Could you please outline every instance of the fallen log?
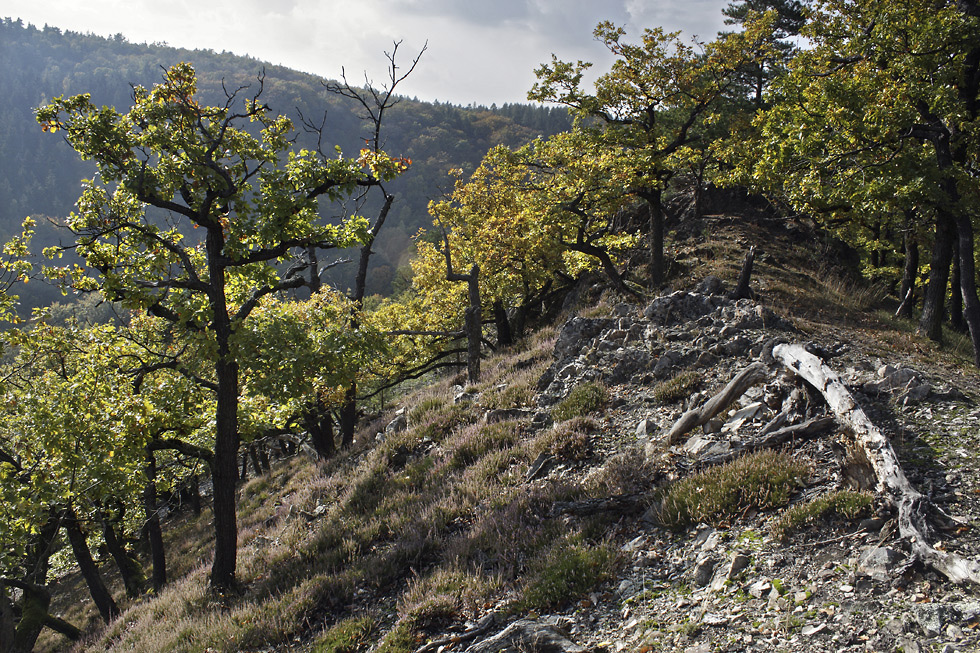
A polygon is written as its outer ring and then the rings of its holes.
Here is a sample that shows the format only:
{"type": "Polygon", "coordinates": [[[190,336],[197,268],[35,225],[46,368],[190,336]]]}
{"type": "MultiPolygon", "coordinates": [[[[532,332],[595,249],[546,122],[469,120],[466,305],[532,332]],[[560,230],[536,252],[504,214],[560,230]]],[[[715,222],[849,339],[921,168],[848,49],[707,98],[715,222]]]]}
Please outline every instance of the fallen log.
{"type": "Polygon", "coordinates": [[[738,374],[719,392],[698,408],[689,410],[682,415],[673,426],[666,437],[666,445],[671,446],[679,442],[685,434],[707,422],[727,407],[747,390],[765,377],[766,371],[765,365],[757,362],[744,369],[738,374]]]}
{"type": "Polygon", "coordinates": [[[804,423],[791,425],[765,433],[765,429],[753,438],[734,445],[730,451],[720,454],[703,458],[698,461],[700,465],[711,466],[725,463],[744,454],[776,448],[791,440],[806,440],[827,431],[836,424],[836,420],[829,416],[813,418],[804,423]]]}
{"type": "Polygon", "coordinates": [[[930,529],[926,516],[930,511],[942,514],[928,498],[913,488],[903,471],[894,450],[882,432],[875,426],[856,402],[839,377],[818,358],[799,345],[781,344],[773,348],[773,356],[822,394],[828,405],[837,417],[840,426],[852,434],[858,454],[867,461],[874,473],[878,491],[888,497],[898,510],[899,535],[909,542],[913,557],[944,575],[956,584],[968,582],[980,584],[980,564],[952,553],[937,550],[928,543],[930,529]]]}

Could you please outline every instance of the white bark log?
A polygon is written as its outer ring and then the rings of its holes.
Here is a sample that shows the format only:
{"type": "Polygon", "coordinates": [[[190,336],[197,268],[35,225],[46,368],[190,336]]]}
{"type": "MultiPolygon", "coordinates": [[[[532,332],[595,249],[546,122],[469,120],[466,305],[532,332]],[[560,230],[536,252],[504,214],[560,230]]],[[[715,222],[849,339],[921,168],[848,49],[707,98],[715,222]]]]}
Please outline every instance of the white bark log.
{"type": "Polygon", "coordinates": [[[766,369],[762,363],[754,363],[737,374],[719,393],[712,397],[700,407],[689,410],[682,415],[673,426],[666,437],[666,442],[669,447],[675,444],[688,432],[704,424],[727,407],[747,390],[765,377],[766,369]]]}
{"type": "Polygon", "coordinates": [[[873,470],[876,478],[878,491],[888,496],[899,511],[899,535],[909,540],[913,555],[926,564],[931,566],[955,583],[971,582],[980,584],[980,564],[957,555],[935,549],[929,544],[929,528],[925,515],[931,510],[937,510],[926,497],[912,487],[902,469],[894,450],[882,432],[873,424],[835,373],[818,358],[799,345],[780,344],[773,348],[773,356],[819,391],[823,396],[843,427],[850,431],[858,448],[873,470]]]}

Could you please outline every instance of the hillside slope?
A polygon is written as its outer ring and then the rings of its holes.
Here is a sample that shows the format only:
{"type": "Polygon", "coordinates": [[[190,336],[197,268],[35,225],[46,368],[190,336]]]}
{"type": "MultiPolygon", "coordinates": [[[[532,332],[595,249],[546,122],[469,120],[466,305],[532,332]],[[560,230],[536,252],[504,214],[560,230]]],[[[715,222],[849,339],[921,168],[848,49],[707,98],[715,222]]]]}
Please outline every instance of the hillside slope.
{"type": "MultiPolygon", "coordinates": [[[[517,347],[489,356],[480,384],[465,388],[446,377],[400,399],[363,427],[357,447],[318,467],[302,455],[279,461],[271,474],[252,479],[241,488],[241,595],[216,602],[207,591],[207,517],[174,516],[167,524],[174,582],[158,595],[129,606],[117,621],[76,649],[90,651],[702,651],[976,650],[980,643],[975,586],[956,586],[928,566],[909,558],[890,504],[874,487],[839,422],[765,446],[741,467],[720,462],[753,445],[777,414],[788,413],[787,425],[827,414],[822,398],[770,357],[776,342],[808,343],[842,378],[871,419],[888,436],[910,480],[934,505],[932,545],[980,561],[980,465],[977,454],[980,382],[956,347],[940,348],[911,336],[911,327],[889,320],[877,294],[828,261],[839,252],[804,228],[763,219],[711,216],[675,235],[673,287],[639,305],[623,302],[600,284],[583,286],[578,303],[517,347]],[[758,363],[762,377],[707,424],[668,447],[662,438],[688,409],[698,408],[738,373],[758,363]],[[731,300],[727,296],[747,244],[758,247],[753,300],[731,300]]],[[[78,601],[63,612],[74,623],[94,623],[90,608],[78,601]]],[[[45,651],[64,645],[49,635],[45,651]]]]}
{"type": "MultiPolygon", "coordinates": [[[[134,44],[120,35],[112,39],[63,31],[51,26],[40,29],[16,19],[0,19],[0,136],[0,237],[18,233],[24,217],[33,216],[39,224],[34,251],[59,242],[66,235],[45,217],[59,223],[72,211],[81,191],[80,180],[93,176],[94,166],[82,161],[62,139],[42,132],[34,117],[35,108],[60,95],[91,94],[94,104],[113,106],[124,112],[132,103],[132,85],[150,86],[160,82],[163,69],[183,61],[193,64],[198,75],[201,99],[210,104],[224,104],[227,92],[243,87],[258,90],[260,74],[264,76],[261,99],[276,113],[290,117],[296,125],[297,147],[315,148],[316,138],[301,127],[303,119],[319,125],[323,121],[324,147],[329,153],[336,144],[349,156],[355,156],[370,134],[359,105],[328,92],[318,77],[226,52],[176,49],[165,44],[134,44]]],[[[397,274],[411,252],[411,239],[421,227],[429,227],[428,201],[451,184],[447,172],[458,167],[471,172],[490,148],[499,144],[518,147],[540,135],[547,136],[570,128],[570,120],[565,109],[523,105],[466,108],[404,98],[388,112],[383,129],[384,148],[393,155],[412,159],[412,167],[388,189],[396,198],[373,258],[369,293],[390,294],[397,274]]],[[[62,300],[59,291],[35,283],[20,292],[26,309],[62,300]]],[[[380,86],[385,80],[387,62],[379,51],[376,70],[353,72],[352,83],[361,80],[362,72],[380,86]]],[[[343,287],[354,272],[348,269],[332,279],[343,287]]],[[[418,53],[399,53],[400,65],[418,53]]],[[[370,216],[380,207],[368,205],[360,209],[370,216]]],[[[345,62],[337,61],[336,69],[339,74],[345,62]]],[[[418,65],[426,66],[424,55],[418,65]]]]}

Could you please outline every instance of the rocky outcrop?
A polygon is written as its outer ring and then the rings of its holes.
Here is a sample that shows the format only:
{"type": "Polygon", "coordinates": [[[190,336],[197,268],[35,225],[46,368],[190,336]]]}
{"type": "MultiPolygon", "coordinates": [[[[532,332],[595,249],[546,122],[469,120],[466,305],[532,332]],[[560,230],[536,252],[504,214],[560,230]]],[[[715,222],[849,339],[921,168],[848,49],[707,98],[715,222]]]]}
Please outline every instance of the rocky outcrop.
{"type": "Polygon", "coordinates": [[[616,318],[571,318],[561,329],[554,350],[554,362],[539,381],[540,403],[546,407],[563,398],[575,386],[586,381],[601,381],[609,385],[628,383],[643,386],[656,380],[669,378],[680,369],[713,367],[723,358],[743,358],[760,355],[772,329],[785,330],[792,327],[770,310],[749,300],[732,300],[722,294],[712,294],[713,284],[704,284],[705,293],[680,291],[656,298],[640,312],[628,305],[617,307],[616,318]]]}

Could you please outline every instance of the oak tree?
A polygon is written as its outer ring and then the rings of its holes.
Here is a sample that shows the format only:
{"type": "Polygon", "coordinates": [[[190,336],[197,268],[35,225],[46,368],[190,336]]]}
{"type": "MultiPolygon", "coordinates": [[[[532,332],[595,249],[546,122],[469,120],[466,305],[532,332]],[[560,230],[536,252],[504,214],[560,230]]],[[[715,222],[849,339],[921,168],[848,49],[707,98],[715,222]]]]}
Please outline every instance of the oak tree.
{"type": "Polygon", "coordinates": [[[308,284],[309,250],[354,246],[366,237],[367,221],[354,215],[331,221],[321,219],[319,201],[340,201],[401,171],[383,153],[366,150],[357,159],[291,147],[293,123],[261,102],[263,78],[258,77],[256,88],[243,87],[228,92],[223,105],[207,106],[198,103],[196,77],[192,67],[183,63],[166,70],[163,81],[150,89],[134,87],[133,105],[128,112],[93,105],[88,95],[57,98],[36,113],[43,130],[60,134],[84,157],[97,163],[98,176],[88,181],[68,224],[75,236],[74,250],[85,262],[84,267],[60,269],[60,277],[82,289],[99,289],[107,299],[166,320],[213,363],[208,377],[200,379],[215,393],[213,461],[215,552],[211,573],[211,585],[217,592],[234,589],[237,554],[236,494],[241,360],[235,342],[242,325],[265,297],[308,284]]]}

